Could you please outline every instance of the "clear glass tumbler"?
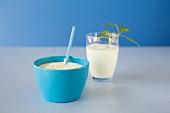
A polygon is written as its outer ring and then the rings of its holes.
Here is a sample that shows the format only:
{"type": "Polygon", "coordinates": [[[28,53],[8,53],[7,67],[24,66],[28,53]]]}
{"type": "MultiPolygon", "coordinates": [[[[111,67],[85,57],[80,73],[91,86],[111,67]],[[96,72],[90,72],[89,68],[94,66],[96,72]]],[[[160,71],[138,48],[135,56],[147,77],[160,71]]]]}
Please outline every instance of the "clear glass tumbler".
{"type": "Polygon", "coordinates": [[[88,33],[86,36],[86,50],[87,58],[90,63],[89,68],[91,76],[94,80],[103,81],[107,81],[112,80],[115,69],[117,64],[119,49],[119,38],[118,38],[116,33],[114,38],[114,35],[113,38],[104,37],[100,37],[101,35],[101,33],[99,32],[94,32],[92,33],[88,33]]]}

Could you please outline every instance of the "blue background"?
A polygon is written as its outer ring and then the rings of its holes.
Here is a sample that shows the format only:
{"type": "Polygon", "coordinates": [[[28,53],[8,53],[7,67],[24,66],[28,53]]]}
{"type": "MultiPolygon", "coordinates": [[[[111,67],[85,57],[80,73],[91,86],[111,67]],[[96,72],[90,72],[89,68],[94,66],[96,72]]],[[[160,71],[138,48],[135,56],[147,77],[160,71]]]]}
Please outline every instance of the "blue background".
{"type": "MultiPolygon", "coordinates": [[[[77,29],[76,30],[73,46],[85,46],[85,34],[89,32],[100,31],[107,29],[112,29],[109,27],[103,27],[102,25],[103,23],[112,22],[130,28],[130,32],[126,35],[136,40],[140,45],[145,46],[170,46],[170,0],[0,0],[0,46],[67,46],[72,25],[75,25],[77,29]]],[[[134,44],[130,42],[123,38],[120,38],[120,46],[134,46],[134,44]]]]}

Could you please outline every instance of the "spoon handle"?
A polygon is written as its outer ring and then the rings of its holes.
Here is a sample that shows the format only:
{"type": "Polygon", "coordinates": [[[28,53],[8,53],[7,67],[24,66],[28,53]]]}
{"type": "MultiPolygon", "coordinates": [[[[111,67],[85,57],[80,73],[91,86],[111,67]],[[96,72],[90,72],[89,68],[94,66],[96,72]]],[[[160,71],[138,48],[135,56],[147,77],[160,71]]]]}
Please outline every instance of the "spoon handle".
{"type": "Polygon", "coordinates": [[[65,65],[67,65],[70,52],[70,51],[72,44],[75,31],[76,27],[74,26],[73,25],[71,33],[68,47],[66,57],[64,60],[65,65]]]}

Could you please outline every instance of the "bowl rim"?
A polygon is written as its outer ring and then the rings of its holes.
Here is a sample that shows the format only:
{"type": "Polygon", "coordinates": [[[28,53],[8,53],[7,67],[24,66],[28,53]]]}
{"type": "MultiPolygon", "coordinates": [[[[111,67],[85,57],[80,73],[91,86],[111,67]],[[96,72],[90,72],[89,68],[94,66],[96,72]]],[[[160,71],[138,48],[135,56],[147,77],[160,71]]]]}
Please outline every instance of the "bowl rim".
{"type": "MultiPolygon", "coordinates": [[[[53,57],[66,57],[64,56],[45,56],[47,57],[43,57],[36,59],[33,63],[33,67],[39,69],[46,71],[65,71],[78,70],[85,68],[87,68],[89,65],[89,61],[87,59],[79,57],[73,56],[68,56],[70,57],[82,60],[86,61],[88,63],[86,65],[82,65],[82,66],[78,68],[68,69],[64,70],[58,69],[57,70],[51,69],[42,68],[36,65],[35,63],[39,60],[53,57]]],[[[80,63],[80,65],[81,65],[81,64],[80,63]]]]}

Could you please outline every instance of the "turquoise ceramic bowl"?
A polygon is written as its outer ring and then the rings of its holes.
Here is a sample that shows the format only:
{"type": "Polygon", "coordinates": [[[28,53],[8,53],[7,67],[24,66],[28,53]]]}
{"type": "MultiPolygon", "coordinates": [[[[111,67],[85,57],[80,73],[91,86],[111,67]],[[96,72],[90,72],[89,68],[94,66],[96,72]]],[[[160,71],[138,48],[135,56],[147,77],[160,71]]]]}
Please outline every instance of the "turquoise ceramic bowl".
{"type": "Polygon", "coordinates": [[[39,65],[46,63],[57,62],[63,62],[65,56],[53,56],[49,57],[46,57],[38,59],[34,62],[34,71],[36,79],[36,81],[43,97],[47,100],[53,102],[70,102],[79,99],[85,86],[88,75],[89,62],[85,59],[71,56],[69,58],[69,62],[72,62],[77,63],[83,65],[83,67],[73,69],[65,70],[56,70],[40,68],[39,65]]]}

